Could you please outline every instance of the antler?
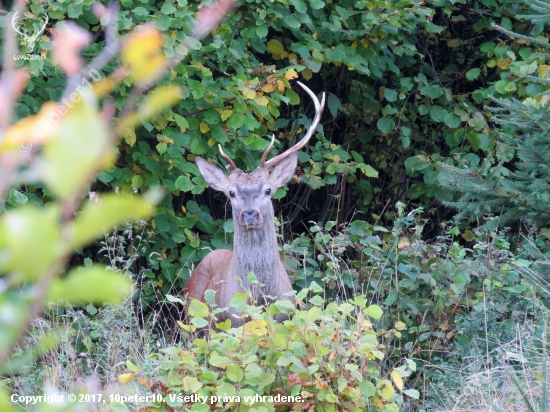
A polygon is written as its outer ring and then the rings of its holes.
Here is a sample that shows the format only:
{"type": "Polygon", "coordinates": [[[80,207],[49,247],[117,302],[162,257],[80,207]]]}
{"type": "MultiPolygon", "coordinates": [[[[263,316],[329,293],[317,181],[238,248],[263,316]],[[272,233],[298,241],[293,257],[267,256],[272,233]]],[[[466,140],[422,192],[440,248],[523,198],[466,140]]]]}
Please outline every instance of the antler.
{"type": "Polygon", "coordinates": [[[273,146],[275,137],[275,136],[273,133],[271,141],[267,148],[265,150],[263,154],[261,159],[260,168],[263,168],[265,164],[265,161],[269,151],[270,151],[273,146]]]}
{"type": "Polygon", "coordinates": [[[237,169],[236,165],[235,164],[229,156],[224,153],[220,144],[218,144],[221,156],[229,163],[229,167],[228,170],[230,173],[237,169]]]}
{"type": "Polygon", "coordinates": [[[320,103],[315,94],[305,85],[298,81],[297,83],[307,92],[312,99],[315,107],[315,116],[306,135],[297,143],[289,149],[266,162],[265,159],[273,144],[274,137],[273,136],[271,144],[267,147],[262,157],[260,168],[269,168],[275,166],[288,156],[304,147],[314,133],[318,124],[319,124],[321,116],[325,103],[325,94],[324,92],[320,103]]]}

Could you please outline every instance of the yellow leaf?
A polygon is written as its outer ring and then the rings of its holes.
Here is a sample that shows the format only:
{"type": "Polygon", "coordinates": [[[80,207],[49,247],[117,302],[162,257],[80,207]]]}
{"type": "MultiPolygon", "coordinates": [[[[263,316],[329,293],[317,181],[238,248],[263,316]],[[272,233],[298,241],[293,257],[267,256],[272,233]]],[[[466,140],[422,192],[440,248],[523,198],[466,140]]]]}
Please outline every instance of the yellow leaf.
{"type": "Polygon", "coordinates": [[[135,143],[137,139],[135,132],[135,128],[130,126],[126,128],[122,131],[122,136],[128,145],[132,147],[135,143]]]}
{"type": "Polygon", "coordinates": [[[160,137],[159,141],[170,144],[174,144],[174,143],[173,139],[170,138],[166,136],[158,136],[160,137]]]}
{"type": "Polygon", "coordinates": [[[402,250],[410,246],[410,241],[406,238],[401,238],[399,241],[398,245],[398,249],[401,250],[402,250]]]}
{"type": "Polygon", "coordinates": [[[118,379],[120,383],[124,384],[128,383],[134,379],[137,374],[133,373],[134,374],[122,374],[118,376],[118,379]]]}
{"type": "Polygon", "coordinates": [[[34,145],[40,145],[52,139],[57,136],[62,115],[67,112],[67,107],[63,105],[59,105],[53,102],[45,102],[37,115],[27,117],[18,123],[12,126],[5,132],[3,141],[0,145],[0,152],[2,149],[19,147],[22,151],[28,151],[34,145]]]}
{"type": "Polygon", "coordinates": [[[383,410],[384,409],[384,405],[381,400],[377,395],[375,395],[372,400],[372,402],[376,408],[377,407],[379,410],[383,410]]]}
{"type": "Polygon", "coordinates": [[[263,320],[252,320],[244,325],[244,330],[246,333],[250,333],[257,336],[261,336],[266,334],[267,332],[267,323],[263,320]]]}
{"type": "Polygon", "coordinates": [[[262,87],[262,91],[266,93],[271,93],[275,91],[276,89],[274,84],[267,84],[262,87]]]}
{"type": "Polygon", "coordinates": [[[370,43],[369,42],[367,39],[363,39],[362,38],[361,43],[364,48],[368,48],[370,43]]]}
{"type": "Polygon", "coordinates": [[[255,90],[253,90],[245,86],[242,90],[242,93],[245,98],[250,99],[255,99],[253,98],[257,95],[256,94],[255,90]]]}
{"type": "Polygon", "coordinates": [[[496,65],[500,68],[504,70],[508,69],[508,68],[512,62],[512,59],[508,57],[509,58],[501,59],[497,59],[496,61],[496,65]]]}
{"type": "Polygon", "coordinates": [[[233,113],[233,110],[229,110],[225,109],[227,110],[223,110],[221,114],[221,120],[225,122],[228,118],[230,118],[233,113]]]}
{"type": "Polygon", "coordinates": [[[126,363],[127,368],[131,371],[136,373],[140,371],[139,367],[134,364],[129,360],[127,360],[126,363]]]}
{"type": "Polygon", "coordinates": [[[304,78],[304,79],[309,80],[312,78],[312,73],[311,69],[307,68],[305,68],[301,73],[304,78]]]}
{"type": "Polygon", "coordinates": [[[449,39],[451,40],[447,40],[447,46],[451,48],[457,47],[463,44],[463,41],[459,39],[449,39]]]}
{"type": "Polygon", "coordinates": [[[215,139],[214,138],[210,138],[207,143],[208,143],[209,146],[212,147],[217,143],[215,139]]]}
{"type": "Polygon", "coordinates": [[[211,130],[206,122],[201,122],[200,125],[200,130],[202,134],[206,133],[211,130]]]}
{"type": "Polygon", "coordinates": [[[397,371],[395,371],[395,370],[391,372],[391,377],[396,387],[401,391],[403,390],[403,386],[404,386],[403,380],[397,371]]]}
{"type": "Polygon", "coordinates": [[[550,66],[548,65],[540,65],[538,68],[539,74],[541,78],[545,79],[547,75],[548,69],[550,69],[550,66]]]}
{"type": "Polygon", "coordinates": [[[267,47],[268,51],[272,54],[274,59],[278,60],[282,58],[282,55],[285,51],[283,45],[280,41],[274,39],[267,41],[267,47]]]}
{"type": "Polygon", "coordinates": [[[160,71],[164,65],[165,57],[162,48],[162,36],[159,30],[151,25],[146,25],[131,33],[126,40],[122,51],[122,55],[124,59],[128,64],[131,76],[138,82],[146,82],[153,79],[160,71]]]}
{"type": "Polygon", "coordinates": [[[267,106],[269,102],[267,98],[267,97],[264,96],[258,93],[254,99],[253,98],[254,102],[261,106],[267,107],[267,106]]]}
{"type": "Polygon", "coordinates": [[[280,80],[277,80],[277,90],[281,92],[284,92],[285,88],[285,87],[284,83],[280,80]]]}
{"type": "Polygon", "coordinates": [[[391,398],[395,392],[393,386],[390,381],[386,380],[379,380],[377,384],[377,390],[380,395],[383,399],[387,400],[391,398]]]}
{"type": "Polygon", "coordinates": [[[291,80],[299,77],[295,69],[291,68],[285,73],[285,77],[287,80],[291,80]]]}
{"type": "Polygon", "coordinates": [[[403,322],[399,321],[397,322],[396,322],[394,327],[395,327],[396,330],[406,330],[407,328],[406,324],[403,322]]]}

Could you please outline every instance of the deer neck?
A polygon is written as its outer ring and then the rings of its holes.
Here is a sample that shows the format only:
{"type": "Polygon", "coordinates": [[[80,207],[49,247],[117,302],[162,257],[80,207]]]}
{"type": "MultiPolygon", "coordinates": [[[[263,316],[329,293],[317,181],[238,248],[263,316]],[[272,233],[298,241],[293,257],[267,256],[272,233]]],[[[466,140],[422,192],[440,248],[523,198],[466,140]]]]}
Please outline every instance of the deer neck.
{"type": "MultiPolygon", "coordinates": [[[[280,263],[280,259],[277,244],[273,212],[267,216],[264,216],[264,221],[261,227],[257,229],[249,229],[236,223],[234,230],[234,262],[236,274],[241,280],[244,288],[252,289],[247,279],[250,272],[253,272],[260,283],[264,285],[262,289],[262,294],[277,296],[278,288],[277,280],[280,263]]],[[[233,215],[234,222],[238,222],[238,217],[233,215]]]]}

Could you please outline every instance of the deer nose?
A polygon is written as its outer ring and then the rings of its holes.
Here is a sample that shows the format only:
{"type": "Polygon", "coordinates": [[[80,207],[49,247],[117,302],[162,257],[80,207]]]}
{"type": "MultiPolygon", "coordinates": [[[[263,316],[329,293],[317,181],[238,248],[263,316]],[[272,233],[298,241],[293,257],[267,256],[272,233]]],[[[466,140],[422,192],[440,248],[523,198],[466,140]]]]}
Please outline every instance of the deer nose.
{"type": "Polygon", "coordinates": [[[258,223],[259,219],[259,215],[258,211],[252,210],[246,210],[241,213],[241,218],[244,224],[249,225],[253,225],[258,223]]]}

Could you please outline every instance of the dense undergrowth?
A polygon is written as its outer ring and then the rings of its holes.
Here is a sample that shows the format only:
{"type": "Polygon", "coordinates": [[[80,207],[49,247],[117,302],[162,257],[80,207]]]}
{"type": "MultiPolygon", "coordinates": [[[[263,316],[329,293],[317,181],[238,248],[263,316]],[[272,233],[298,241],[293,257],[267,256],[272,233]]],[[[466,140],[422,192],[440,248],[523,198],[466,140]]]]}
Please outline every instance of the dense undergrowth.
{"type": "MultiPolygon", "coordinates": [[[[530,238],[529,250],[520,246],[529,239],[514,238],[519,247],[511,248],[509,231],[494,232],[470,248],[459,245],[451,227],[449,234],[430,244],[419,239],[424,221],[418,210],[397,216],[395,226],[389,229],[357,221],[346,227],[312,225],[312,235],[283,245],[293,281],[312,285],[298,294],[304,308],[295,310],[285,302],[271,306],[267,313],[246,305],[246,300],[238,296],[233,303],[250,314],[254,321],[238,331],[225,325],[220,333],[212,332],[206,341],[197,331],[175,326],[175,321],[163,322],[157,317],[137,320],[131,300],[116,309],[89,307],[52,314],[37,323],[31,337],[62,323],[65,333],[59,350],[12,377],[8,385],[24,393],[39,393],[45,382],[71,393],[84,384],[83,377],[92,375],[96,386],[110,393],[162,394],[172,407],[193,410],[211,410],[199,402],[183,401],[180,395],[220,396],[216,410],[288,410],[297,405],[307,405],[314,410],[399,410],[388,406],[393,403],[402,410],[483,410],[483,405],[498,401],[502,411],[524,406],[522,389],[534,405],[540,405],[544,383],[542,367],[546,342],[544,324],[549,312],[539,297],[548,293],[543,284],[532,281],[533,261],[527,254],[534,246],[530,238]],[[302,396],[302,402],[259,402],[247,407],[244,396],[302,396]],[[270,314],[280,310],[295,314],[293,320],[281,325],[271,325],[270,314]],[[330,295],[330,281],[348,300],[330,295]]],[[[125,252],[127,244],[144,239],[132,239],[128,228],[106,238],[104,251],[121,270],[126,270],[133,257],[125,252]]],[[[194,326],[207,326],[208,306],[198,303],[190,309],[194,326]]],[[[182,300],[175,296],[157,302],[161,306],[179,306],[182,300]]],[[[537,240],[538,250],[547,246],[544,240],[537,240]]]]}

